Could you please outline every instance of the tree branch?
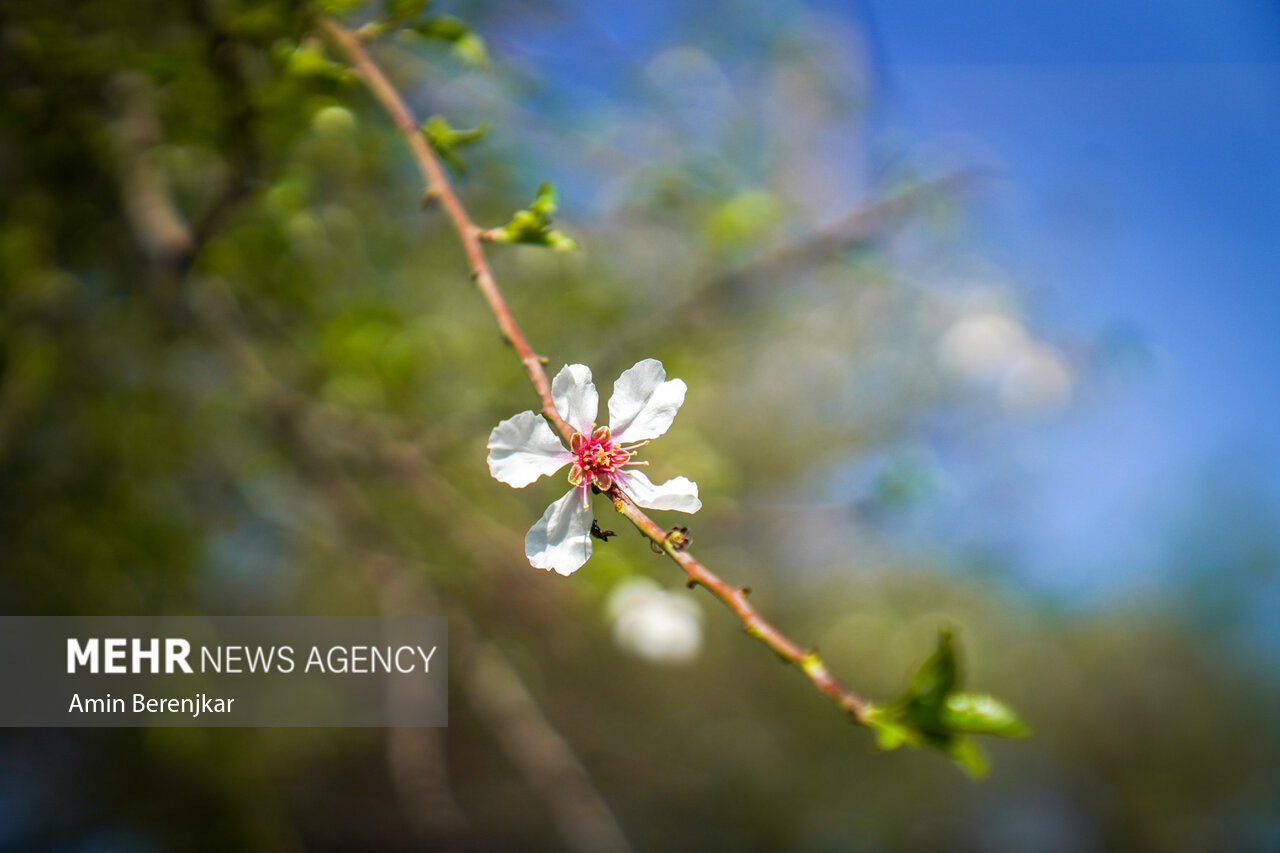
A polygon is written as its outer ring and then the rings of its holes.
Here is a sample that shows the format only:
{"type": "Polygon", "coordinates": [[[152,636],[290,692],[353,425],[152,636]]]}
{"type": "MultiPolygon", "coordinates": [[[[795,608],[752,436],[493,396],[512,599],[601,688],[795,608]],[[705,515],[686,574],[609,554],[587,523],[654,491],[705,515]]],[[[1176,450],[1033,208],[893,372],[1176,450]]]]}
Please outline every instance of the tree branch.
{"type": "MultiPolygon", "coordinates": [[[[471,220],[405,101],[372,59],[360,37],[323,15],[318,23],[353,66],[406,141],[424,179],[427,196],[439,201],[456,231],[466,253],[472,277],[490,307],[506,339],[515,347],[541,403],[542,412],[568,442],[574,431],[555,408],[543,360],[533,350],[520,329],[492,275],[480,241],[481,229],[471,220]]],[[[816,652],[796,643],[764,618],[747,600],[747,588],[730,585],[683,549],[682,542],[659,527],[615,485],[609,493],[616,511],[628,518],[642,534],[664,551],[685,573],[690,586],[703,585],[737,615],[747,633],[772,649],[784,662],[797,666],[821,693],[829,697],[856,723],[865,724],[867,703],[831,675],[816,652]]]]}
{"type": "Polygon", "coordinates": [[[532,789],[543,800],[567,848],[574,853],[628,853],[632,848],[615,816],[595,786],[577,754],[546,717],[508,659],[494,643],[479,641],[465,615],[455,613],[450,615],[451,629],[455,628],[465,669],[460,679],[467,687],[467,701],[492,731],[500,747],[532,789]]]}
{"type": "MultiPolygon", "coordinates": [[[[867,242],[876,234],[888,231],[924,202],[967,190],[989,174],[979,169],[965,169],[925,179],[854,208],[834,222],[799,239],[776,247],[737,266],[712,275],[700,286],[690,288],[678,302],[664,307],[666,330],[668,337],[694,333],[707,322],[705,314],[719,302],[729,297],[758,295],[760,283],[792,279],[811,271],[841,254],[867,242]]],[[[635,328],[611,339],[611,349],[616,352],[631,349],[644,328],[635,328]]]]}
{"type": "Polygon", "coordinates": [[[321,16],[318,23],[347,56],[372,93],[391,118],[406,141],[423,176],[427,196],[440,202],[456,231],[466,254],[473,279],[492,311],[506,340],[515,348],[542,403],[542,412],[568,440],[573,431],[556,410],[552,400],[550,384],[543,367],[544,359],[535,353],[515,321],[493,276],[481,246],[480,229],[472,221],[453,189],[441,164],[432,151],[414,116],[398,92],[372,60],[360,39],[331,19],[321,16]]]}

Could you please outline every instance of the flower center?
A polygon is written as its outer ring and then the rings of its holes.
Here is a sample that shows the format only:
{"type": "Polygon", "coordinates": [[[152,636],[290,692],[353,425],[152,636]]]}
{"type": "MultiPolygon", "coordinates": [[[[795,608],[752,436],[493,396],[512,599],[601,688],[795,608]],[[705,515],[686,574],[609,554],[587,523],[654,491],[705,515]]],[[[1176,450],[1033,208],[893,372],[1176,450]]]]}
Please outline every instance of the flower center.
{"type": "Polygon", "coordinates": [[[609,427],[601,427],[590,434],[575,433],[570,440],[570,449],[574,456],[574,463],[569,475],[570,482],[575,485],[588,482],[601,490],[609,489],[623,465],[638,464],[630,461],[634,451],[612,443],[609,427]]]}

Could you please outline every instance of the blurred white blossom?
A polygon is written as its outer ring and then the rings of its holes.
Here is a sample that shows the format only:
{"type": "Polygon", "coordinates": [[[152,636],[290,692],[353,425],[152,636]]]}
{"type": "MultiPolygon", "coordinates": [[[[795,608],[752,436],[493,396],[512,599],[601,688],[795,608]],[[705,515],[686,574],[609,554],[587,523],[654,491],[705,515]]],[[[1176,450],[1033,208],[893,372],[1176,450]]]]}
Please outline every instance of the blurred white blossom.
{"type": "Polygon", "coordinates": [[[939,341],[937,352],[940,363],[947,370],[964,378],[977,381],[997,380],[1028,341],[1024,327],[1013,319],[999,313],[980,313],[963,317],[952,324],[939,341]]]}
{"type": "Polygon", "coordinates": [[[999,391],[1001,402],[1008,411],[1023,413],[1031,413],[1055,409],[1065,405],[1071,394],[1073,381],[1070,370],[1061,355],[1054,348],[1040,344],[1031,344],[1022,348],[1002,376],[999,391]]]}
{"type": "Polygon", "coordinates": [[[1017,319],[994,310],[964,315],[951,324],[938,341],[936,353],[940,365],[947,373],[992,390],[1005,410],[1017,414],[1032,414],[1060,408],[1068,402],[1073,388],[1072,371],[1061,353],[1050,345],[1034,340],[1017,319]]]}
{"type": "Polygon", "coordinates": [[[620,648],[652,663],[670,665],[683,664],[695,660],[701,652],[703,639],[700,608],[689,595],[681,591],[665,590],[649,578],[638,577],[622,581],[611,593],[606,604],[606,611],[613,624],[613,639],[620,648]]]}

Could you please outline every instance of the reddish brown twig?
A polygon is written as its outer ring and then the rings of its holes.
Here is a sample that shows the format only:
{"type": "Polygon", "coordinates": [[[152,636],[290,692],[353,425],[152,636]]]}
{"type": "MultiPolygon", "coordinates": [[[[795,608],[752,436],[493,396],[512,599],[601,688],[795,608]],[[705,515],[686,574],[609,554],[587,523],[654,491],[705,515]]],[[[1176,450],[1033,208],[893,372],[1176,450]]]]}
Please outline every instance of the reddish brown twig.
{"type": "MultiPolygon", "coordinates": [[[[482,230],[471,220],[407,104],[371,58],[361,38],[329,18],[321,17],[318,24],[348,59],[404,137],[423,176],[428,196],[439,201],[458,235],[470,265],[472,277],[484,296],[502,331],[518,353],[539,398],[542,412],[568,442],[574,432],[555,408],[543,360],[533,350],[517,324],[494,279],[481,245],[482,230]]],[[[831,675],[816,652],[790,639],[761,615],[747,599],[747,588],[730,585],[680,547],[615,485],[609,494],[617,511],[631,521],[637,529],[681,567],[691,585],[703,585],[737,615],[747,633],[767,645],[786,663],[797,665],[819,691],[833,700],[855,722],[864,723],[868,704],[831,675]]]]}
{"type": "Polygon", "coordinates": [[[329,18],[321,17],[319,23],[347,57],[407,142],[423,176],[428,196],[439,201],[453,225],[465,251],[474,281],[494,314],[504,336],[516,350],[542,403],[542,412],[567,439],[572,432],[552,403],[550,384],[543,367],[543,359],[535,353],[514,319],[495,281],[480,243],[481,229],[474,224],[454,191],[441,164],[430,147],[411,111],[378,66],[373,63],[361,40],[329,18]]]}

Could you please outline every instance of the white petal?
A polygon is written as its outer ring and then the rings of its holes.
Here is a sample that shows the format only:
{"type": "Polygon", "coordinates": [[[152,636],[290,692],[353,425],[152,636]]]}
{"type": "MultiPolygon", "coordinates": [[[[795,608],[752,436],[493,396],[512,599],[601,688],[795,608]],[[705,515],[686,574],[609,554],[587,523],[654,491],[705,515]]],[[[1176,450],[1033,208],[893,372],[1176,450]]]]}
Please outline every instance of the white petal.
{"type": "Polygon", "coordinates": [[[492,431],[488,443],[488,464],[493,477],[516,488],[522,488],[542,476],[552,474],[571,461],[573,457],[541,416],[531,411],[525,411],[499,423],[492,431]]]}
{"type": "Polygon", "coordinates": [[[623,489],[640,507],[659,510],[674,510],[689,513],[697,512],[702,505],[698,495],[698,485],[682,475],[655,486],[641,471],[631,470],[626,472],[626,481],[622,485],[623,489]]]}
{"type": "Polygon", "coordinates": [[[593,427],[598,411],[599,398],[597,390],[592,381],[591,371],[585,364],[564,365],[552,382],[552,397],[556,408],[565,421],[580,433],[589,434],[593,427]]]}
{"type": "Polygon", "coordinates": [[[614,385],[614,391],[608,404],[613,441],[635,442],[658,437],[667,431],[684,400],[687,388],[682,379],[665,380],[665,371],[661,362],[654,359],[645,359],[623,372],[614,385]]]}
{"type": "Polygon", "coordinates": [[[593,517],[585,487],[576,487],[548,507],[539,521],[530,528],[525,538],[526,556],[535,568],[553,570],[562,575],[570,575],[584,564],[592,552],[590,530],[593,517]]]}

